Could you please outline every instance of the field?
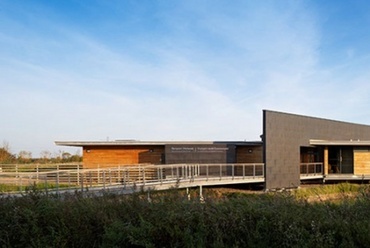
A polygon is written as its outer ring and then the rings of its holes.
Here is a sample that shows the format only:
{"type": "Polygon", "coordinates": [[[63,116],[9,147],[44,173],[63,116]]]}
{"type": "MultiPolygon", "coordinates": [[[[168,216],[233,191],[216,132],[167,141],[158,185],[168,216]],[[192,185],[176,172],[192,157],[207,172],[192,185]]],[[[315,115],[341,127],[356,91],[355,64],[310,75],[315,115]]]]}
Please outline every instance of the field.
{"type": "Polygon", "coordinates": [[[217,188],[203,189],[204,201],[200,201],[198,190],[190,190],[189,195],[183,190],[174,189],[163,192],[139,193],[123,196],[108,194],[98,197],[78,193],[60,196],[47,194],[32,188],[22,197],[6,197],[0,199],[0,247],[7,247],[367,247],[370,242],[370,190],[368,185],[340,184],[301,189],[297,191],[269,193],[253,192],[237,189],[221,189],[217,188]],[[329,195],[336,197],[330,199],[329,195]]]}

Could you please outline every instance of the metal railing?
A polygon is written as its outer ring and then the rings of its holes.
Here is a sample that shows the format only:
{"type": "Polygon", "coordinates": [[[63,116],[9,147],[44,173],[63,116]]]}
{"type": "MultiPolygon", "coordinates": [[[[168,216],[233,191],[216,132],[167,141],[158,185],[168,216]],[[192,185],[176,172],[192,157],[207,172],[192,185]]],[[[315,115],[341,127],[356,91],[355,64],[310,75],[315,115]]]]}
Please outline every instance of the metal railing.
{"type": "Polygon", "coordinates": [[[156,165],[119,166],[108,168],[82,169],[79,164],[73,164],[74,168],[66,166],[65,164],[49,166],[37,166],[31,167],[15,165],[0,165],[0,184],[11,184],[16,186],[21,190],[23,186],[28,186],[33,184],[40,185],[49,190],[53,189],[57,191],[62,188],[67,189],[79,189],[99,187],[104,189],[108,187],[117,186],[125,188],[131,186],[143,186],[148,185],[153,186],[166,184],[180,186],[187,183],[197,183],[205,185],[218,181],[225,184],[246,181],[256,179],[264,179],[264,164],[259,163],[253,164],[190,164],[156,165]]]}
{"type": "Polygon", "coordinates": [[[300,166],[300,171],[301,177],[304,176],[314,176],[323,175],[323,163],[319,162],[316,162],[312,163],[301,163],[300,166]]]}

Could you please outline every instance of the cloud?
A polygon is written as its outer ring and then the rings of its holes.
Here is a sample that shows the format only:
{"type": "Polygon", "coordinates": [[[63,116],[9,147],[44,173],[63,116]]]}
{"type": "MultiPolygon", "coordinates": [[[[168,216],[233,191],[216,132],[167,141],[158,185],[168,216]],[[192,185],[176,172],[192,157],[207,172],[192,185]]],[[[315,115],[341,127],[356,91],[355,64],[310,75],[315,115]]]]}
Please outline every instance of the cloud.
{"type": "Polygon", "coordinates": [[[351,114],[351,109],[358,107],[365,113],[368,105],[366,79],[369,73],[363,73],[353,78],[347,70],[351,63],[336,68],[323,66],[321,47],[322,32],[315,7],[303,2],[237,2],[233,4],[217,1],[210,4],[189,2],[161,3],[150,6],[129,6],[138,16],[127,14],[127,6],[102,4],[102,14],[115,7],[114,16],[92,18],[97,11],[93,6],[78,5],[83,17],[69,20],[51,7],[39,10],[44,14],[28,19],[42,27],[26,25],[23,19],[10,15],[5,18],[10,27],[0,30],[0,70],[1,76],[0,109],[6,121],[0,131],[0,137],[5,137],[11,144],[16,142],[15,149],[30,150],[36,156],[39,150],[58,149],[51,143],[55,140],[104,140],[108,137],[112,139],[191,140],[257,140],[262,131],[262,109],[268,109],[328,117],[359,118],[366,121],[367,117],[351,114]],[[345,112],[337,112],[338,104],[345,112]],[[353,87],[347,83],[350,78],[353,87]]]}

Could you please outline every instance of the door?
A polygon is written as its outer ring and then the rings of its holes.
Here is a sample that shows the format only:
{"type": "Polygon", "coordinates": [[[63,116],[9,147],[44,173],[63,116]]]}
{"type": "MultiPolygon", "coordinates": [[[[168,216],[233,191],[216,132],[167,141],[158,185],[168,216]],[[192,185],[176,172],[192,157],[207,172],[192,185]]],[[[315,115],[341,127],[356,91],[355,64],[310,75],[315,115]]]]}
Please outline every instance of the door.
{"type": "Polygon", "coordinates": [[[353,147],[329,147],[329,173],[348,174],[353,174],[353,147]]]}

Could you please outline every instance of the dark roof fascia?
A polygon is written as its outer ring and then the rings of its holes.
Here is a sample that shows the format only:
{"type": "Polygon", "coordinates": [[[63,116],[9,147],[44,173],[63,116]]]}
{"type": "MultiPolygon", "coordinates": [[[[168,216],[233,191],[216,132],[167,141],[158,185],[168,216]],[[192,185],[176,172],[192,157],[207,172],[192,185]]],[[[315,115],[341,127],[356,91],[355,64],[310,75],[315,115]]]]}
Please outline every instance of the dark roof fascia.
{"type": "Polygon", "coordinates": [[[370,146],[370,141],[368,140],[310,140],[310,145],[321,146],[370,146]]]}
{"type": "Polygon", "coordinates": [[[55,141],[55,144],[61,146],[74,146],[78,147],[93,146],[145,146],[152,145],[156,146],[175,145],[213,145],[222,144],[226,145],[247,146],[262,146],[263,143],[260,141],[55,141]]]}
{"type": "Polygon", "coordinates": [[[284,112],[271,110],[264,109],[263,112],[268,112],[272,113],[288,115],[292,116],[301,117],[312,119],[328,121],[339,123],[355,125],[361,126],[370,127],[370,125],[366,124],[357,123],[353,122],[343,121],[331,119],[319,117],[310,116],[298,114],[284,112]]]}

